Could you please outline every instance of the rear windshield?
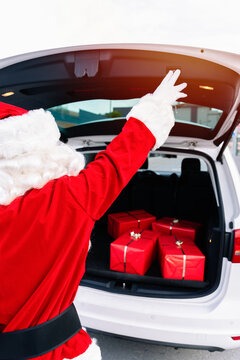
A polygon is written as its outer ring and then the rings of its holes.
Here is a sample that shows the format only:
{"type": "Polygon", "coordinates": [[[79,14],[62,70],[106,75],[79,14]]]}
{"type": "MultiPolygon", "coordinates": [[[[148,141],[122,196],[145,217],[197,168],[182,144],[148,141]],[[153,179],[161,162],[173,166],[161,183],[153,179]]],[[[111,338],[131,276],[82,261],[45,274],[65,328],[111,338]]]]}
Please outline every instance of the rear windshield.
{"type": "MultiPolygon", "coordinates": [[[[151,152],[148,157],[148,170],[151,170],[157,173],[165,175],[168,174],[175,173],[179,175],[181,174],[182,170],[182,163],[185,158],[189,158],[189,156],[183,155],[164,154],[157,152],[151,152]]],[[[199,162],[200,169],[200,171],[204,172],[208,171],[206,162],[198,157],[198,160],[194,160],[192,161],[199,162]]],[[[197,159],[193,157],[192,157],[191,159],[197,159]]]]}
{"type": "MultiPolygon", "coordinates": [[[[62,128],[68,128],[92,122],[108,120],[118,118],[125,118],[130,110],[140,99],[116,100],[97,99],[95,100],[88,100],[71,103],[58,106],[49,109],[55,118],[59,127],[62,128]]],[[[176,122],[189,123],[210,129],[214,129],[223,112],[218,109],[182,102],[176,102],[173,107],[176,122]]]]}
{"type": "MultiPolygon", "coordinates": [[[[185,166],[185,171],[198,172],[196,171],[203,172],[208,172],[208,168],[206,162],[201,158],[188,155],[164,153],[156,151],[153,152],[150,152],[147,159],[142,166],[138,171],[140,172],[148,170],[152,171],[160,175],[170,175],[174,173],[180,176],[182,172],[182,165],[184,161],[189,161],[185,166]]],[[[83,153],[86,161],[86,165],[93,161],[97,153],[89,151],[83,153]]]]}

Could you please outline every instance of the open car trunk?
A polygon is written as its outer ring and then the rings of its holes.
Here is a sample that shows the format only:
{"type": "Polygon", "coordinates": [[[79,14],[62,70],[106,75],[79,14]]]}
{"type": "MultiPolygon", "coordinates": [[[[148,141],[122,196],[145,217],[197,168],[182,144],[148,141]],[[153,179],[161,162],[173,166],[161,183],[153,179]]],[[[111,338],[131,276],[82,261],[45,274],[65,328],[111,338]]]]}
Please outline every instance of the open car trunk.
{"type": "Polygon", "coordinates": [[[240,109],[240,80],[239,55],[212,50],[177,46],[146,44],[105,44],[48,50],[1,60],[0,65],[1,82],[0,86],[2,101],[28,109],[42,108],[50,110],[54,116],[60,129],[63,141],[68,142],[75,147],[87,146],[86,154],[91,161],[100,149],[98,145],[109,143],[108,135],[115,136],[121,131],[126,115],[139,98],[154,91],[169,70],[181,69],[181,82],[187,82],[187,103],[180,101],[174,104],[176,122],[165,145],[170,148],[161,148],[170,164],[171,159],[180,159],[178,155],[196,160],[189,163],[187,171],[173,167],[167,171],[165,161],[160,161],[154,168],[151,164],[160,152],[156,152],[149,157],[149,164],[138,172],[109,209],[108,213],[143,209],[159,218],[170,217],[202,223],[202,232],[196,243],[206,257],[204,281],[178,280],[163,279],[158,263],[153,264],[144,276],[109,271],[110,244],[114,239],[107,234],[107,213],[96,224],[92,236],[92,248],[88,256],[85,276],[80,284],[104,290],[136,295],[153,296],[189,297],[205,295],[217,289],[220,279],[223,257],[229,250],[223,249],[225,233],[222,202],[214,162],[203,153],[190,150],[191,146],[196,149],[220,148],[216,161],[222,161],[222,154],[239,119],[240,109]],[[205,166],[199,170],[197,164],[200,157],[205,166]],[[103,142],[97,138],[105,137],[103,142]],[[179,151],[175,148],[189,149],[179,151]]]}
{"type": "MultiPolygon", "coordinates": [[[[86,262],[86,272],[81,284],[108,291],[119,292],[126,294],[150,296],[193,297],[208,293],[214,290],[218,284],[220,276],[222,260],[223,226],[221,211],[209,172],[210,163],[206,163],[203,159],[189,154],[167,153],[154,152],[149,155],[148,159],[142,167],[134,176],[103,217],[96,223],[91,236],[91,242],[92,246],[86,262]],[[196,241],[197,245],[206,257],[204,281],[180,280],[163,278],[158,260],[153,263],[145,275],[136,275],[118,272],[110,270],[110,243],[115,240],[107,233],[108,214],[139,209],[143,209],[158,218],[169,217],[193,221],[202,224],[202,229],[196,241]]],[[[93,159],[95,154],[87,153],[87,159],[93,159]]]]}

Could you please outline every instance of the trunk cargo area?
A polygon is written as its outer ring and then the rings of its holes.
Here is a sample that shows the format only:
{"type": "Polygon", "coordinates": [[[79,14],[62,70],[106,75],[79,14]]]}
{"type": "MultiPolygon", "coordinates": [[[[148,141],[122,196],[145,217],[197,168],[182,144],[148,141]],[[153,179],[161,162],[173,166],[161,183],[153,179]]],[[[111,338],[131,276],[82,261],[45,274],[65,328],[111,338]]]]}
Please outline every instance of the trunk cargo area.
{"type": "Polygon", "coordinates": [[[215,286],[220,274],[222,256],[221,251],[222,233],[219,208],[217,204],[210,176],[208,171],[200,171],[200,159],[186,157],[182,163],[180,172],[161,172],[161,170],[148,170],[148,161],[142,166],[102,218],[96,223],[91,236],[91,249],[88,255],[86,265],[86,272],[80,285],[93,287],[103,290],[135,295],[162,297],[191,297],[208,292],[215,286]],[[195,242],[206,258],[204,281],[166,279],[162,277],[160,266],[156,259],[144,276],[124,273],[109,270],[110,262],[110,243],[115,240],[107,233],[108,214],[139,209],[143,209],[158,218],[169,217],[197,222],[202,224],[202,230],[195,242]]]}

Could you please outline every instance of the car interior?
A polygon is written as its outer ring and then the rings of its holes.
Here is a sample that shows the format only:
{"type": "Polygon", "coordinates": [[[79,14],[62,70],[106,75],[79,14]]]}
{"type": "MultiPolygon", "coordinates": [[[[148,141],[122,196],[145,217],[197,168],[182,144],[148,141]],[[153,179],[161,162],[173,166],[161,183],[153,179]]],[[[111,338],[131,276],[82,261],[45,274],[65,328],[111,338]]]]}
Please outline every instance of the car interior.
{"type": "MultiPolygon", "coordinates": [[[[96,287],[108,291],[118,291],[131,294],[154,296],[163,296],[167,294],[176,297],[193,296],[209,290],[215,285],[219,272],[219,267],[221,263],[221,236],[220,223],[221,215],[217,203],[209,172],[201,169],[200,159],[196,157],[189,157],[188,153],[181,161],[181,167],[178,172],[162,171],[164,172],[149,169],[149,160],[156,155],[152,152],[149,157],[127,185],[102,218],[96,223],[91,236],[92,246],[87,258],[86,267],[86,272],[82,281],[83,285],[96,287]],[[200,223],[202,226],[195,242],[206,258],[204,281],[180,280],[163,278],[158,261],[154,262],[145,275],[136,275],[118,272],[109,270],[110,256],[110,243],[115,240],[107,233],[108,214],[139,209],[143,209],[158,218],[167,217],[188,220],[200,223]]],[[[94,160],[94,154],[87,153],[87,161],[94,160]]],[[[165,154],[164,157],[176,158],[179,156],[165,154]]]]}

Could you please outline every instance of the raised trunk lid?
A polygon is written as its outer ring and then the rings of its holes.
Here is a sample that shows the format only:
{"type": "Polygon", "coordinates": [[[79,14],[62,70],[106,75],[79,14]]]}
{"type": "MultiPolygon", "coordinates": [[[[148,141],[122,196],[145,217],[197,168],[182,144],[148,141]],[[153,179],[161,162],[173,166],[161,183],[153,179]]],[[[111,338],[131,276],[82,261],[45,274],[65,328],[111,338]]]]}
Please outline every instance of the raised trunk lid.
{"type": "MultiPolygon", "coordinates": [[[[170,69],[181,68],[181,80],[188,82],[187,93],[187,105],[180,103],[181,110],[190,109],[191,113],[190,121],[177,120],[175,125],[170,134],[175,139],[185,137],[191,139],[206,140],[217,146],[229,140],[229,133],[237,121],[236,115],[240,101],[240,55],[201,49],[175,46],[138,44],[117,44],[109,45],[86,46],[51,50],[18,56],[0,61],[0,92],[2,101],[30,109],[42,107],[47,108],[63,104],[92,99],[129,99],[138,98],[149,92],[152,92],[170,69]],[[199,123],[196,111],[208,108],[219,112],[218,119],[209,126],[204,125],[199,123]],[[3,97],[9,92],[15,93],[11,96],[3,97]]],[[[209,116],[213,116],[210,111],[209,116]]]]}

